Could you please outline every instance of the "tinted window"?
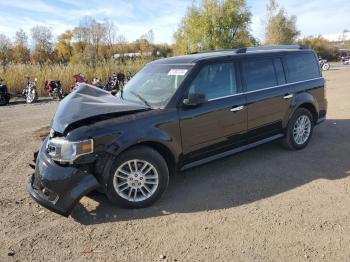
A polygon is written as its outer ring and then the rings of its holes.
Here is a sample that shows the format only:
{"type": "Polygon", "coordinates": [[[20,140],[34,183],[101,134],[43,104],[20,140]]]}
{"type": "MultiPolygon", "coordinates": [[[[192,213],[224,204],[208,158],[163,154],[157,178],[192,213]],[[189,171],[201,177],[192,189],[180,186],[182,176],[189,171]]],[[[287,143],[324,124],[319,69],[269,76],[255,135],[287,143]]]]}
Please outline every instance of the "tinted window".
{"type": "Polygon", "coordinates": [[[303,54],[287,55],[285,58],[288,70],[289,76],[289,82],[294,82],[306,80],[320,77],[320,74],[318,65],[315,57],[314,54],[308,53],[307,54],[303,54]]]}
{"type": "Polygon", "coordinates": [[[201,93],[205,94],[208,100],[211,99],[232,95],[237,93],[237,89],[235,73],[234,64],[232,63],[222,63],[220,64],[212,64],[204,66],[200,71],[192,83],[190,87],[190,93],[201,93]]]}
{"type": "Polygon", "coordinates": [[[281,84],[285,84],[286,83],[284,71],[282,64],[281,58],[276,58],[275,57],[274,62],[275,67],[278,80],[278,82],[281,86],[281,84]]]}
{"type": "Polygon", "coordinates": [[[269,59],[264,60],[254,60],[246,61],[242,62],[243,77],[244,77],[247,87],[247,91],[252,91],[275,86],[277,85],[277,83],[274,66],[273,65],[273,61],[269,59]]]}

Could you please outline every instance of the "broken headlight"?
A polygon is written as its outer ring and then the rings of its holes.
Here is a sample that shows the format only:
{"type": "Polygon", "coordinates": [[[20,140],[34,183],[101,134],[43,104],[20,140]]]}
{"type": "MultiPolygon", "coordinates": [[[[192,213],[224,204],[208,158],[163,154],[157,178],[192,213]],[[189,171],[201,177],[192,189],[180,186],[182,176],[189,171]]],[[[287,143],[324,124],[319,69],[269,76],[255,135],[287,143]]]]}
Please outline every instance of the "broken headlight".
{"type": "Polygon", "coordinates": [[[48,140],[47,147],[47,151],[53,160],[57,161],[61,163],[71,163],[79,157],[83,155],[89,154],[93,152],[93,140],[91,139],[80,141],[69,141],[61,137],[51,138],[53,139],[48,140]]]}

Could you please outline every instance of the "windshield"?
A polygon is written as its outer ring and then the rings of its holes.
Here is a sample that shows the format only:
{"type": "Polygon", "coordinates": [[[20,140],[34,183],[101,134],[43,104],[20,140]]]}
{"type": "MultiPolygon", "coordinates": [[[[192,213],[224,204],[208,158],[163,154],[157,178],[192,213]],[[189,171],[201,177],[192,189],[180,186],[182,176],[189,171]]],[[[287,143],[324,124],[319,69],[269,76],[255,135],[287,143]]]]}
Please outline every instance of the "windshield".
{"type": "Polygon", "coordinates": [[[145,67],[130,80],[119,94],[122,99],[129,100],[134,102],[141,103],[149,107],[156,108],[164,107],[169,101],[185,78],[192,67],[191,65],[172,65],[150,64],[145,67]]]}

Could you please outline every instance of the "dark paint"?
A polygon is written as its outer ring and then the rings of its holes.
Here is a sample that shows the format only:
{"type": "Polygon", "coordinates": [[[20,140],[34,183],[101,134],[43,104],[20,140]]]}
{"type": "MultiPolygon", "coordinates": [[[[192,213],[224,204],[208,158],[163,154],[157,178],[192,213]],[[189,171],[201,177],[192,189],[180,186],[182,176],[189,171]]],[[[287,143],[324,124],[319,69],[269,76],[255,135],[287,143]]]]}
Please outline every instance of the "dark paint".
{"type": "MultiPolygon", "coordinates": [[[[278,51],[256,52],[244,54],[231,54],[227,52],[206,53],[158,60],[151,63],[166,64],[188,64],[195,65],[164,109],[150,109],[140,104],[131,103],[112,96],[101,90],[88,86],[82,86],[62,101],[51,125],[58,135],[63,135],[71,142],[90,138],[94,139],[94,153],[78,159],[73,165],[63,166],[52,161],[46,152],[44,143],[38,156],[35,176],[39,177],[44,186],[61,195],[56,205],[47,202],[33,191],[33,180],[28,181],[28,190],[36,201],[57,213],[68,215],[76,202],[85,194],[97,188],[105,191],[112,162],[124,151],[133,146],[140,144],[145,144],[158,150],[165,157],[169,167],[173,167],[175,171],[187,169],[282,137],[289,119],[298,107],[305,106],[313,111],[315,124],[325,119],[327,107],[324,90],[325,82],[322,75],[317,79],[295,83],[287,83],[288,75],[278,77],[278,87],[251,92],[245,92],[246,88],[245,82],[240,73],[240,63],[242,59],[272,57],[280,61],[286,53],[314,52],[302,50],[298,51],[278,51]],[[187,97],[189,85],[202,66],[208,63],[227,62],[235,63],[237,74],[237,82],[239,94],[210,101],[198,106],[186,106],[181,102],[187,97]],[[242,110],[235,112],[230,110],[238,106],[243,106],[242,110]],[[285,95],[293,95],[293,98],[285,99],[285,95]],[[38,168],[44,164],[45,168],[38,168]]],[[[283,72],[285,65],[275,61],[275,72],[283,72]]]]}

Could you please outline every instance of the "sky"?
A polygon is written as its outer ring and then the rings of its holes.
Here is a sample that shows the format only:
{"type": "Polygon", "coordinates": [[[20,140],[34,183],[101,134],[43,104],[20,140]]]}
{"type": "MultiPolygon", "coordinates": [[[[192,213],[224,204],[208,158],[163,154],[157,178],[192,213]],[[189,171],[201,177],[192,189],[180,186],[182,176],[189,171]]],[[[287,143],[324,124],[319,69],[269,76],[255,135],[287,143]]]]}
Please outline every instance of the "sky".
{"type": "MultiPolygon", "coordinates": [[[[29,34],[32,27],[36,25],[50,26],[56,36],[57,35],[78,25],[80,20],[87,15],[101,21],[106,18],[110,19],[116,26],[119,34],[125,35],[128,41],[133,41],[152,29],[154,33],[156,43],[173,43],[173,35],[192,0],[68,0],[0,0],[0,32],[13,38],[17,30],[21,28],[29,34]]],[[[288,14],[297,16],[297,27],[301,32],[301,36],[318,35],[323,35],[334,38],[345,29],[350,29],[350,0],[279,0],[280,5],[286,10],[288,14]]],[[[254,37],[263,40],[264,30],[264,22],[267,0],[246,0],[252,14],[251,30],[254,37]]]]}

